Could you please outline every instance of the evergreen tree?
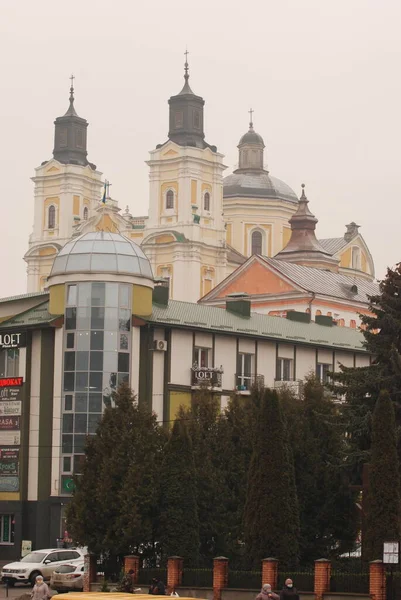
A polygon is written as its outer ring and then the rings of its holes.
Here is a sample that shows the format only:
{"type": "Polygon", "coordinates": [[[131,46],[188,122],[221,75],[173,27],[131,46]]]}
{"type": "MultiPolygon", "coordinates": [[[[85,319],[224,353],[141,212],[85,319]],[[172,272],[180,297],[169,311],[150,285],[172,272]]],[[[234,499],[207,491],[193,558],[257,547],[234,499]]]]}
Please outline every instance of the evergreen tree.
{"type": "MultiPolygon", "coordinates": [[[[397,426],[401,425],[401,412],[399,405],[401,398],[401,262],[393,269],[388,268],[386,278],[380,282],[380,294],[369,297],[369,308],[373,315],[361,315],[362,325],[366,349],[374,356],[370,366],[353,368],[342,367],[341,372],[333,375],[334,382],[333,389],[340,394],[346,394],[346,404],[344,408],[344,417],[348,424],[348,434],[350,442],[350,459],[354,465],[360,481],[362,464],[368,460],[371,441],[371,429],[372,415],[376,399],[382,389],[388,390],[394,403],[397,426]]],[[[401,446],[398,454],[401,458],[401,446]]]]}
{"type": "Polygon", "coordinates": [[[160,507],[160,529],[159,536],[164,560],[173,555],[179,555],[185,557],[186,563],[194,567],[198,564],[200,543],[199,534],[199,524],[197,504],[196,474],[191,441],[188,431],[186,419],[177,419],[174,423],[169,439],[165,447],[162,465],[162,476],[163,484],[161,488],[160,507]]]}
{"type": "Polygon", "coordinates": [[[393,405],[388,392],[382,391],[379,396],[373,413],[371,460],[369,472],[369,481],[367,495],[365,522],[365,526],[362,540],[364,560],[376,560],[382,558],[384,541],[400,540],[401,528],[400,480],[397,447],[395,418],[393,405]]]}
{"type": "Polygon", "coordinates": [[[138,406],[128,386],[122,386],[114,396],[115,407],[107,407],[95,435],[88,438],[82,474],[75,477],[76,487],[72,500],[67,509],[67,517],[68,527],[75,542],[88,547],[91,552],[102,553],[114,558],[130,552],[136,552],[152,542],[152,524],[157,504],[157,487],[159,483],[161,454],[164,440],[164,436],[156,421],[156,417],[138,406]]]}
{"type": "Polygon", "coordinates": [[[297,491],[299,504],[301,533],[300,540],[300,557],[303,564],[313,562],[316,558],[336,556],[352,549],[357,533],[357,522],[355,504],[355,492],[351,491],[345,460],[346,447],[343,424],[339,418],[337,407],[332,400],[324,396],[324,388],[314,376],[309,376],[305,381],[303,398],[298,398],[290,394],[282,394],[281,398],[287,419],[290,439],[294,457],[297,491]]]}
{"type": "Polygon", "coordinates": [[[298,564],[299,550],[299,516],[293,465],[284,422],[277,393],[266,389],[261,399],[257,430],[249,470],[244,518],[244,528],[246,549],[254,568],[259,567],[261,558],[274,555],[288,568],[294,567],[298,564]]]}

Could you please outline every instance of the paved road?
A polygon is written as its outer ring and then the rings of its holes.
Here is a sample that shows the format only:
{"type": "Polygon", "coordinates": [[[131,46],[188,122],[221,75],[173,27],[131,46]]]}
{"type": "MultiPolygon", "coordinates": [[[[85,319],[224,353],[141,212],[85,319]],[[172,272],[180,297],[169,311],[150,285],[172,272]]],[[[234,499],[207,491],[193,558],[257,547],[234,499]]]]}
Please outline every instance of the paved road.
{"type": "MultiPolygon", "coordinates": [[[[12,588],[8,588],[8,598],[14,599],[26,593],[30,593],[32,588],[29,585],[19,584],[12,588]]],[[[4,585],[0,583],[0,599],[3,600],[6,598],[7,591],[4,585]]],[[[52,595],[55,593],[51,591],[52,595]]]]}

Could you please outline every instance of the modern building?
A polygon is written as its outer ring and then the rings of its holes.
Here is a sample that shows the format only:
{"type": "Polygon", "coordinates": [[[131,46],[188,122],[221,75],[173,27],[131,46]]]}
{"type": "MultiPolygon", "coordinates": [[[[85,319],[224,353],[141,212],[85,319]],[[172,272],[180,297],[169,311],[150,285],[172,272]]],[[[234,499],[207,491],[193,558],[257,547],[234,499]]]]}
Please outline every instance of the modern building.
{"type": "Polygon", "coordinates": [[[65,508],[71,496],[73,473],[79,473],[86,435],[94,434],[105,407],[113,402],[112,392],[123,382],[127,382],[137,395],[139,403],[155,411],[161,422],[171,423],[180,405],[190,405],[193,393],[206,381],[225,407],[232,393],[248,395],[252,383],[274,387],[290,384],[296,392],[307,373],[314,372],[325,382],[329,371],[339,369],[339,365],[369,365],[370,358],[365,349],[360,332],[349,328],[338,328],[329,317],[315,317],[315,323],[303,312],[288,313],[286,319],[251,312],[249,300],[228,298],[223,308],[169,299],[169,291],[165,284],[155,284],[149,259],[135,242],[117,233],[98,231],[75,237],[61,248],[52,263],[46,291],[0,300],[0,561],[20,556],[22,540],[31,541],[33,548],[52,547],[65,532],[65,508]]]}

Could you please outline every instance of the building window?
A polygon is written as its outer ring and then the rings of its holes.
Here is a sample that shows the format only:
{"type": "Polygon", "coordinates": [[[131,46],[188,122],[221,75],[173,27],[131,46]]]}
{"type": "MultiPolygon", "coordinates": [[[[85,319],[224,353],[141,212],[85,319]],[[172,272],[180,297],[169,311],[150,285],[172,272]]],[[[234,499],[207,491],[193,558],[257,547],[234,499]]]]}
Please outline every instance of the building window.
{"type": "Polygon", "coordinates": [[[195,347],[194,350],[194,362],[196,362],[199,367],[205,368],[209,367],[209,355],[210,349],[208,348],[195,347]]]}
{"type": "Polygon", "coordinates": [[[254,377],[253,376],[254,354],[246,353],[239,353],[237,361],[237,369],[236,386],[239,391],[249,390],[251,389],[254,377]]]}
{"type": "Polygon", "coordinates": [[[183,114],[180,110],[179,112],[176,112],[174,117],[175,121],[175,128],[181,128],[183,125],[183,114]]]}
{"type": "Polygon", "coordinates": [[[276,369],[276,380],[281,381],[292,381],[293,377],[293,360],[284,358],[277,358],[276,369]]]}
{"type": "Polygon", "coordinates": [[[171,189],[167,191],[166,196],[166,209],[173,209],[174,207],[174,193],[171,189]]]}
{"type": "Polygon", "coordinates": [[[9,514],[0,515],[0,544],[14,544],[14,516],[9,514]]]}
{"type": "Polygon", "coordinates": [[[195,111],[193,114],[193,118],[194,128],[199,129],[200,129],[200,115],[199,111],[195,111]]]}
{"type": "Polygon", "coordinates": [[[83,212],[83,220],[87,220],[88,218],[88,207],[85,206],[83,212]]]}
{"type": "Polygon", "coordinates": [[[6,349],[0,351],[0,377],[15,377],[19,376],[19,349],[6,349]]]}
{"type": "Polygon", "coordinates": [[[206,211],[210,211],[210,196],[209,192],[206,192],[204,195],[204,210],[206,211]]]}
{"type": "Polygon", "coordinates": [[[352,250],[352,268],[356,270],[360,270],[361,266],[361,262],[360,249],[359,247],[353,247],[352,250]]]}
{"type": "Polygon", "coordinates": [[[355,329],[356,327],[356,321],[354,320],[350,320],[350,327],[355,329]]]}
{"type": "Polygon", "coordinates": [[[261,255],[262,253],[262,234],[260,231],[256,230],[252,232],[251,241],[251,254],[261,255]]]}
{"type": "Polygon", "coordinates": [[[131,358],[130,345],[131,315],[132,311],[131,286],[127,284],[91,282],[68,285],[65,319],[62,402],[61,441],[61,495],[70,494],[73,490],[71,471],[78,473],[81,469],[86,437],[95,433],[105,408],[113,405],[113,394],[122,383],[129,383],[131,358]]]}
{"type": "Polygon", "coordinates": [[[51,205],[48,210],[48,227],[49,229],[53,229],[55,228],[55,224],[56,210],[54,205],[51,205]]]}
{"type": "Polygon", "coordinates": [[[75,137],[76,145],[77,148],[83,148],[83,141],[84,137],[83,134],[83,130],[79,129],[76,131],[75,137]]]}
{"type": "Polygon", "coordinates": [[[345,326],[345,320],[343,318],[339,318],[341,319],[338,319],[337,324],[338,326],[343,327],[345,326]]]}
{"type": "Polygon", "coordinates": [[[316,376],[322,384],[326,384],[328,383],[330,379],[329,377],[329,373],[332,369],[332,365],[328,364],[320,363],[318,363],[316,369],[316,376]]]}
{"type": "Polygon", "coordinates": [[[322,314],[321,310],[317,309],[315,315],[316,316],[321,316],[322,314]]]}

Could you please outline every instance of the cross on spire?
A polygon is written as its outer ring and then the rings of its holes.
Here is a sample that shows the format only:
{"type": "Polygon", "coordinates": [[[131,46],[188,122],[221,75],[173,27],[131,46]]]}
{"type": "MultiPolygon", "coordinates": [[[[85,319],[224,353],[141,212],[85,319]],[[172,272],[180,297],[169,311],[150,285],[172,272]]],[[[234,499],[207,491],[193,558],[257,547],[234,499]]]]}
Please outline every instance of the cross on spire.
{"type": "Polygon", "coordinates": [[[250,129],[253,128],[253,114],[254,110],[252,108],[248,111],[250,116],[250,121],[249,125],[250,129]]]}
{"type": "Polygon", "coordinates": [[[184,77],[187,81],[189,77],[188,66],[188,56],[189,52],[186,47],[186,51],[184,52],[185,58],[185,72],[184,77]]]}
{"type": "Polygon", "coordinates": [[[72,74],[70,77],[71,82],[70,91],[70,102],[73,102],[74,100],[74,82],[75,76],[72,74]]]}

